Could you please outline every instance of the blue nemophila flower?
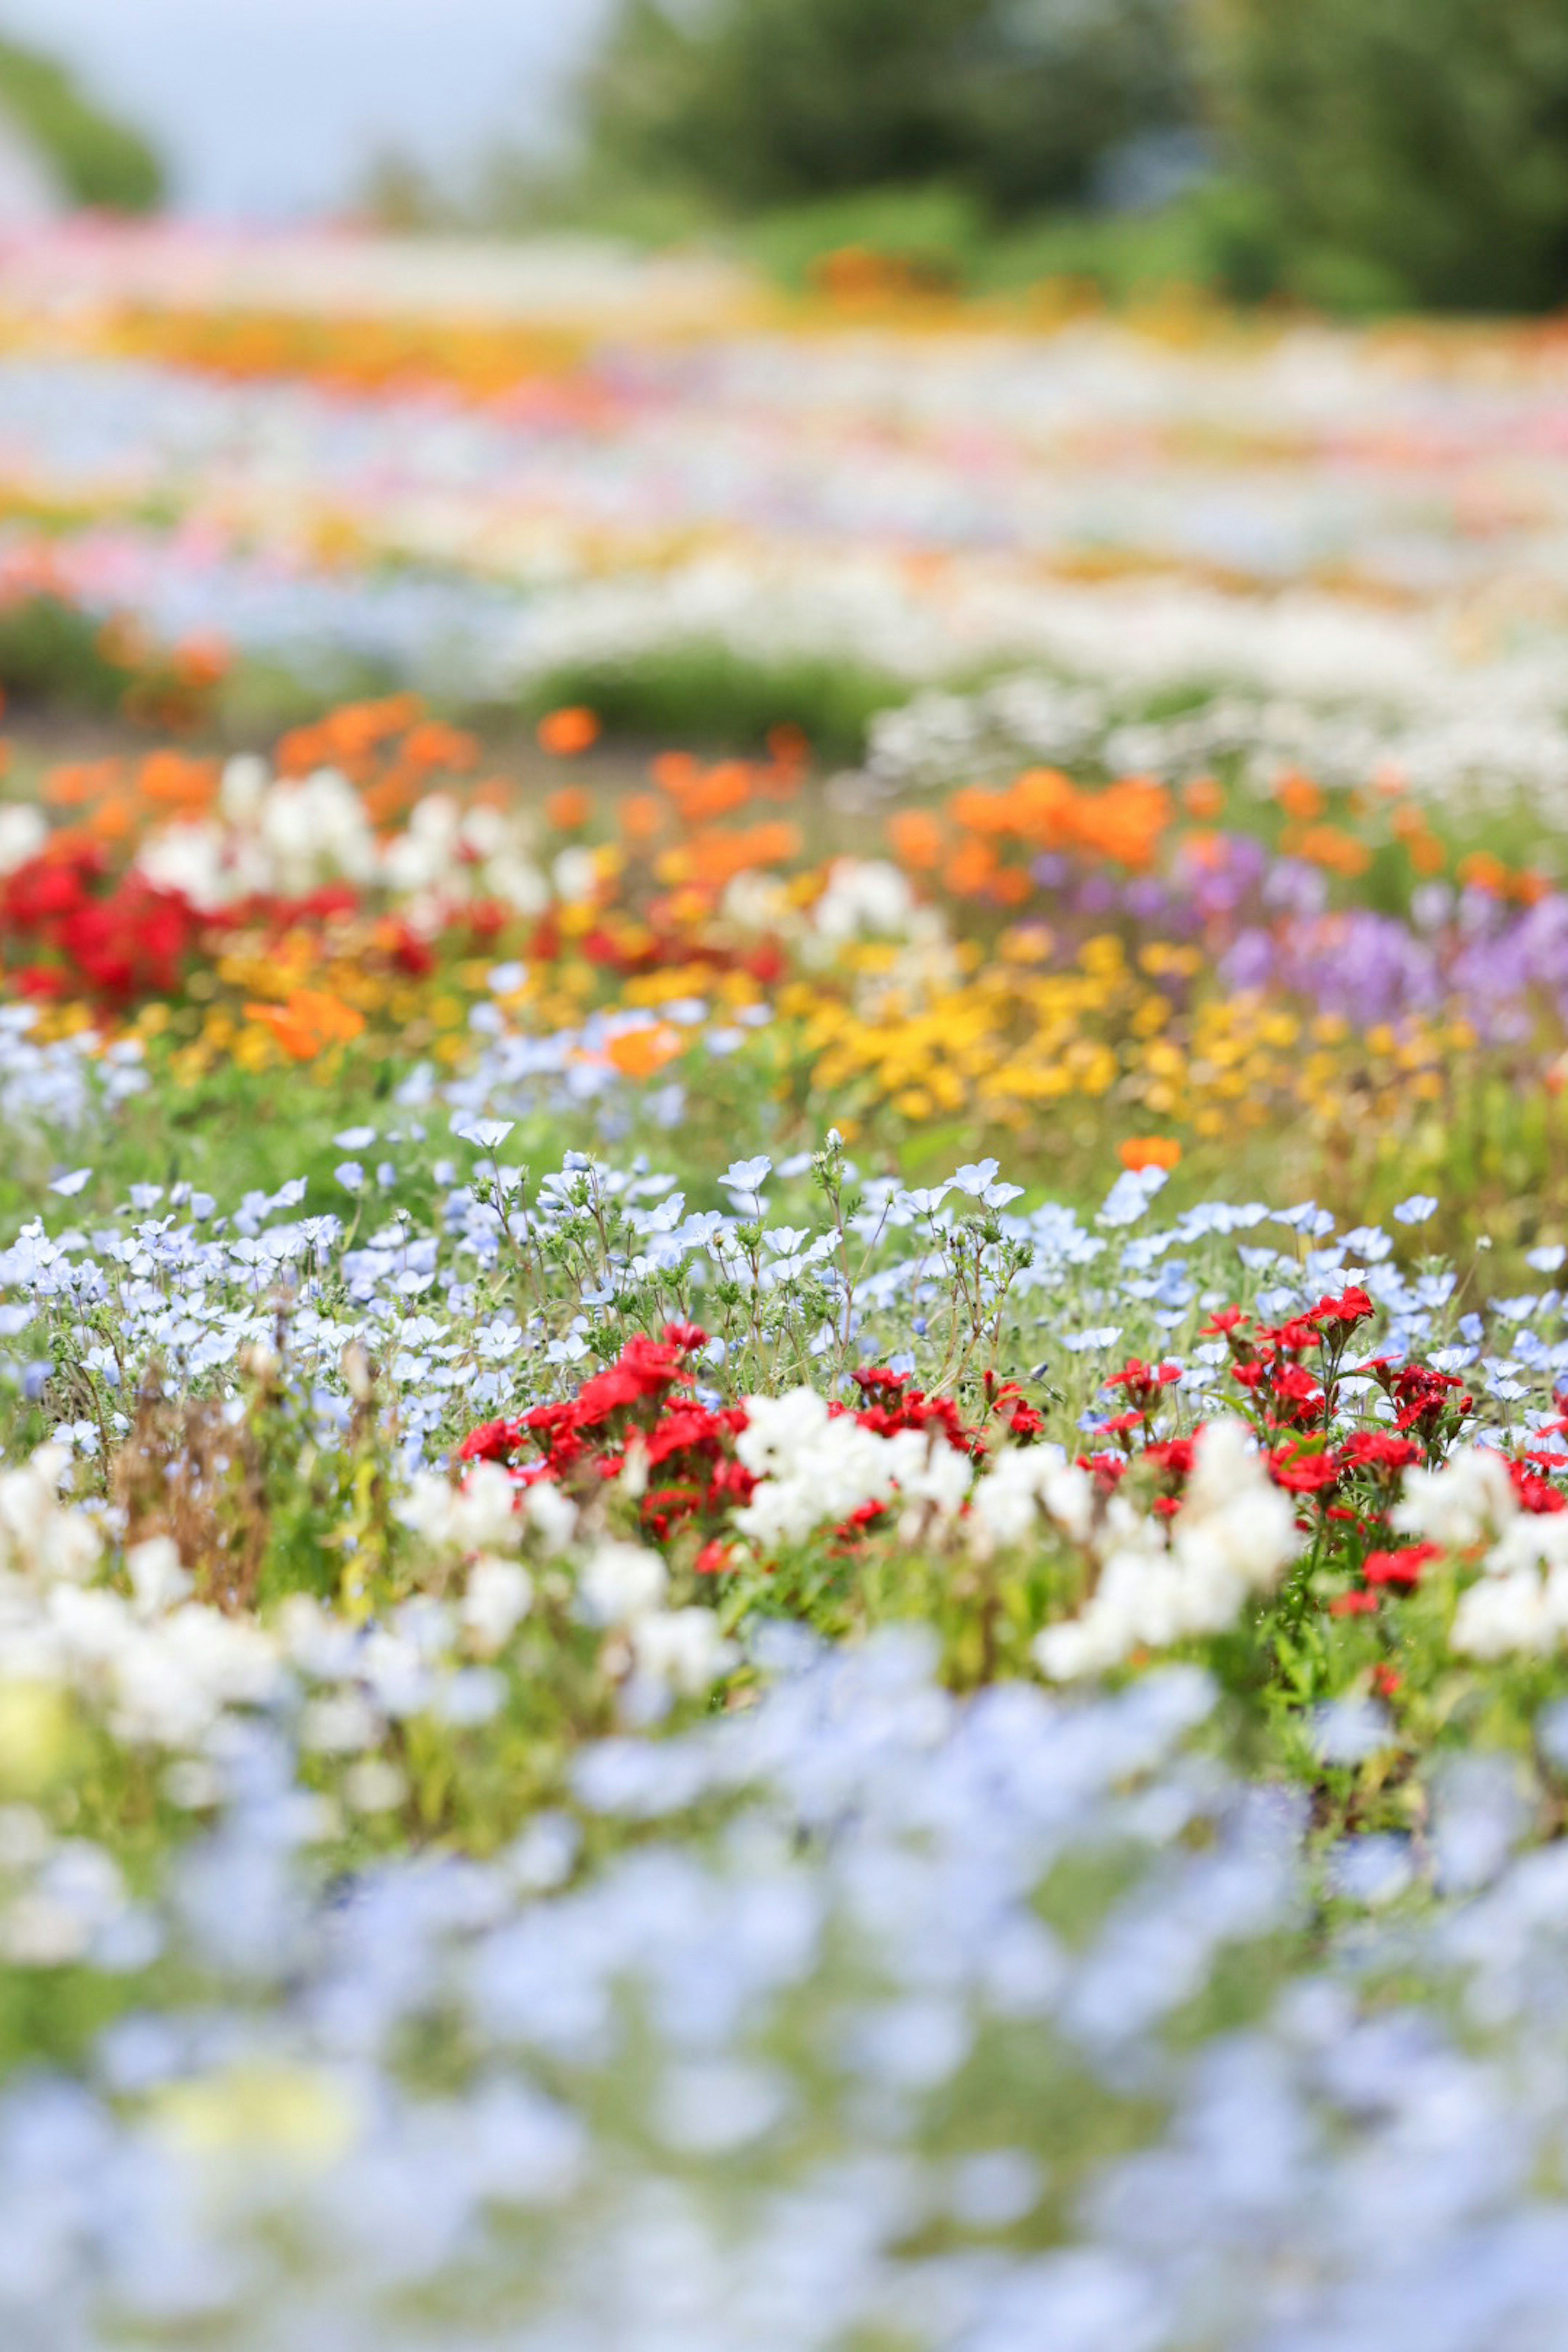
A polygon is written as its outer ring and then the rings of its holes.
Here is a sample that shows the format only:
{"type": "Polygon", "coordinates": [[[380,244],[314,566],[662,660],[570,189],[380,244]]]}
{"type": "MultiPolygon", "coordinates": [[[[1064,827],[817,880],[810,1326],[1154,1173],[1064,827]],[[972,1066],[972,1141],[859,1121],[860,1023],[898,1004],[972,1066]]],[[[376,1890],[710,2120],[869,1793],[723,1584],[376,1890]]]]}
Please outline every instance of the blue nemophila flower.
{"type": "Polygon", "coordinates": [[[978,1163],[967,1163],[955,1171],[950,1181],[952,1185],[973,1198],[982,1198],[999,1174],[999,1163],[994,1158],[988,1158],[978,1163]]]}
{"type": "Polygon", "coordinates": [[[1136,1171],[1124,1171],[1114,1182],[1098,1214],[1097,1223],[1114,1228],[1132,1224],[1145,1214],[1154,1196],[1168,1180],[1166,1171],[1152,1166],[1136,1171]]]}
{"type": "Polygon", "coordinates": [[[929,1216],[938,1211],[951,1188],[953,1179],[938,1185],[909,1189],[895,1194],[893,1207],[895,1214],[906,1210],[920,1217],[929,1216]]]}
{"type": "Polygon", "coordinates": [[[90,1167],[82,1167],[51,1180],[49,1186],[50,1191],[63,1197],[75,1197],[84,1189],[92,1173],[90,1167]]]}
{"type": "Polygon", "coordinates": [[[1418,1194],[1410,1196],[1394,1206],[1392,1213],[1395,1220],[1404,1224],[1414,1225],[1427,1222],[1437,1211],[1439,1203],[1436,1196],[1418,1194]]]}
{"type": "Polygon", "coordinates": [[[362,1189],[364,1180],[364,1170],[358,1161],[350,1160],[340,1163],[334,1171],[335,1179],[347,1192],[355,1192],[362,1189]]]}
{"type": "Polygon", "coordinates": [[[458,1138],[483,1150],[495,1151],[505,1141],[514,1129],[516,1121],[491,1118],[454,1124],[453,1131],[458,1138]]]}

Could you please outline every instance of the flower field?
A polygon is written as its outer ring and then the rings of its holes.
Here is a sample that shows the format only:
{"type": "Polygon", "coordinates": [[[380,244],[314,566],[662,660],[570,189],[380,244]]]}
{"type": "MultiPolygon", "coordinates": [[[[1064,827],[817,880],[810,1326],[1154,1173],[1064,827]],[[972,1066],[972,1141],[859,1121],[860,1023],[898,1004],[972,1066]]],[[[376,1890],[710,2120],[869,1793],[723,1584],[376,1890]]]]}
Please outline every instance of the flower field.
{"type": "Polygon", "coordinates": [[[1530,2352],[1559,2343],[1568,2278],[1568,695],[1561,667],[1568,501],[1552,336],[925,310],[855,273],[795,310],[693,278],[663,314],[621,278],[564,318],[548,273],[454,318],[322,309],[337,254],[261,256],[252,310],[198,299],[199,247],[91,234],[100,292],[66,311],[13,258],[0,269],[1,665],[47,621],[76,667],[12,669],[0,848],[0,2345],[449,2351],[1530,2352]]]}

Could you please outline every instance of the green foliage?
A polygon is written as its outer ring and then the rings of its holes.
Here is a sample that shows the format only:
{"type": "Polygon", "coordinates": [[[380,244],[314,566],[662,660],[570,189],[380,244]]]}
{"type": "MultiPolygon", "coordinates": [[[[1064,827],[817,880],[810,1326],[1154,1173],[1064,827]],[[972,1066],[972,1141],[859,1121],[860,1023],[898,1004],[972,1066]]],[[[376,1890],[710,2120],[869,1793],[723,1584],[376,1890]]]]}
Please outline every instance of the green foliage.
{"type": "Polygon", "coordinates": [[[1186,106],[1180,16],[1171,0],[1105,0],[1092,10],[1045,0],[1025,9],[991,0],[718,0],[700,14],[668,11],[656,0],[626,0],[585,90],[592,148],[649,182],[695,185],[739,213],[853,188],[951,179],[1004,215],[1080,196],[1105,150],[1144,129],[1181,120],[1186,106]]]}
{"type": "Polygon", "coordinates": [[[43,593],[0,606],[0,685],[9,700],[21,705],[66,706],[78,712],[98,715],[115,712],[132,673],[103,649],[101,624],[67,600],[43,593]]]}
{"type": "Polygon", "coordinates": [[[1290,289],[1338,308],[1398,299],[1489,310],[1551,305],[1568,294],[1568,0],[1301,0],[1287,9],[1272,0],[1215,0],[1209,72],[1215,107],[1263,212],[1271,212],[1290,289]]]}
{"type": "Polygon", "coordinates": [[[810,285],[824,257],[848,247],[861,247],[902,266],[915,281],[938,286],[973,283],[983,269],[991,237],[983,210],[962,188],[935,183],[908,187],[879,187],[845,192],[807,204],[773,208],[748,226],[743,234],[743,251],[770,275],[795,289],[810,285]]]}
{"type": "Polygon", "coordinates": [[[585,704],[616,734],[689,741],[738,751],[755,751],[774,726],[792,725],[803,729],[817,759],[828,762],[854,759],[863,751],[868,722],[876,712],[899,702],[906,690],[899,680],[853,663],[814,657],[759,659],[716,642],[696,639],[622,661],[595,660],[563,666],[534,683],[528,707],[537,713],[565,705],[585,704]]]}
{"type": "Polygon", "coordinates": [[[155,152],[140,133],[104,112],[79,92],[68,72],[52,59],[7,40],[0,40],[0,105],[51,162],[68,196],[79,204],[117,212],[140,213],[156,209],[164,193],[163,170],[155,152]]]}
{"type": "Polygon", "coordinates": [[[784,283],[803,284],[824,252],[860,244],[909,266],[914,278],[986,290],[1061,275],[1083,278],[1117,301],[1173,282],[1203,283],[1241,302],[1289,296],[1336,312],[1377,312],[1416,304],[1483,310],[1542,309],[1568,292],[1568,0],[1307,0],[1289,10],[1260,0],[1117,0],[1088,9],[1049,0],[1009,10],[997,0],[715,0],[697,10],[626,0],[585,86],[587,149],[575,196],[598,220],[658,237],[744,220],[743,249],[784,283]],[[1216,140],[1221,174],[1153,212],[1117,214],[1089,206],[1106,154],[1143,132],[1203,122],[1216,140]]]}

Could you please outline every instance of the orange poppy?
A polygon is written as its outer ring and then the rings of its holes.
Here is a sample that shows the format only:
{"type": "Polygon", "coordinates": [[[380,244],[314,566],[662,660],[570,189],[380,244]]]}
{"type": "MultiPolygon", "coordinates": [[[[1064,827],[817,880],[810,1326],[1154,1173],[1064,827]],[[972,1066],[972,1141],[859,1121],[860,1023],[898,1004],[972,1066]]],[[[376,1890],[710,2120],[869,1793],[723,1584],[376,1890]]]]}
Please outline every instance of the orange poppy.
{"type": "Polygon", "coordinates": [[[1155,1135],[1127,1139],[1119,1146],[1119,1160],[1128,1171],[1138,1172],[1152,1167],[1171,1171],[1182,1159],[1182,1146],[1175,1138],[1155,1135]]]}
{"type": "Polygon", "coordinates": [[[282,1005],[250,1002],[245,1008],[247,1016],[269,1029],[279,1045],[293,1060],[312,1060],[331,1044],[352,1042],[363,1033],[366,1024],[362,1013],[324,990],[293,989],[282,1005]]]}
{"type": "Polygon", "coordinates": [[[543,750],[555,756],[572,756],[585,751],[597,740],[601,731],[599,719],[592,710],[583,706],[567,706],[546,714],[540,721],[537,730],[537,740],[543,750]]]}

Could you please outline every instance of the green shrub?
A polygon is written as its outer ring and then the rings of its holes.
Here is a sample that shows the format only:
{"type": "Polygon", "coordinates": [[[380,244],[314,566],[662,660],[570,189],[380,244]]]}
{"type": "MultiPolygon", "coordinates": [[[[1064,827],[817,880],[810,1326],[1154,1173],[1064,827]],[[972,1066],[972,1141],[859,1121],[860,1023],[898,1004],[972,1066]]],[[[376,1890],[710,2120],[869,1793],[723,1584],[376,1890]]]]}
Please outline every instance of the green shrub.
{"type": "Polygon", "coordinates": [[[1081,195],[1105,150],[1147,128],[1184,120],[1187,107],[1179,0],[1036,0],[1026,7],[1002,0],[714,0],[699,13],[649,0],[626,0],[584,89],[591,150],[637,177],[698,187],[724,206],[745,212],[857,188],[950,181],[1004,215],[1081,195]]]}
{"type": "Polygon", "coordinates": [[[9,702],[23,707],[63,708],[85,715],[107,715],[117,710],[133,672],[105,650],[101,624],[65,599],[41,593],[0,606],[0,686],[9,702]]]}
{"type": "Polygon", "coordinates": [[[1290,289],[1339,308],[1405,300],[1482,310],[1546,307],[1568,296],[1568,0],[1211,0],[1208,74],[1216,113],[1259,207],[1271,208],[1290,289]]]}
{"type": "Polygon", "coordinates": [[[795,288],[809,284],[825,256],[847,247],[863,247],[904,267],[914,278],[934,284],[968,285],[982,271],[989,239],[981,208],[960,189],[935,183],[909,188],[882,187],[849,192],[768,212],[748,226],[742,240],[745,253],[768,274],[795,288]]]}
{"type": "Polygon", "coordinates": [[[589,706],[613,734],[660,741],[677,740],[734,751],[757,751],[775,727],[795,725],[804,731],[817,760],[829,764],[861,757],[870,717],[904,698],[908,689],[900,680],[851,661],[808,656],[761,660],[713,641],[690,640],[623,660],[588,660],[562,667],[535,681],[525,701],[531,714],[574,703],[589,706]]]}
{"type": "Polygon", "coordinates": [[[132,214],[155,209],[163,194],[163,170],[153,150],[138,132],[107,115],[80,94],[68,72],[55,61],[8,41],[0,40],[0,105],[52,164],[67,194],[78,204],[132,214]]]}

